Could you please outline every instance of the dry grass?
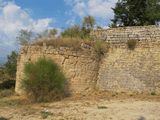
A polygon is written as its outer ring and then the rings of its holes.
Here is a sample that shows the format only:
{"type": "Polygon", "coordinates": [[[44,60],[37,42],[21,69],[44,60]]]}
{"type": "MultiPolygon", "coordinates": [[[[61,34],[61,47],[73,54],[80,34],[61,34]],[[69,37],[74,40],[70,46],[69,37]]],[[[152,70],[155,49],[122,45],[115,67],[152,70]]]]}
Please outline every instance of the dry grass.
{"type": "Polygon", "coordinates": [[[80,50],[81,48],[81,44],[83,40],[79,38],[66,38],[60,39],[56,38],[58,39],[52,38],[54,39],[42,39],[38,41],[35,43],[34,44],[36,45],[43,46],[44,42],[47,46],[52,46],[56,48],[63,47],[67,47],[71,48],[75,50],[80,50]]]}
{"type": "Polygon", "coordinates": [[[10,97],[10,96],[14,95],[14,89],[8,89],[4,90],[0,90],[0,98],[6,97],[10,97]]]}
{"type": "Polygon", "coordinates": [[[92,48],[95,52],[99,54],[103,54],[107,52],[109,47],[109,46],[105,41],[97,40],[84,39],[78,38],[57,38],[47,39],[48,38],[39,40],[32,45],[36,45],[43,46],[44,43],[47,46],[52,46],[56,48],[65,47],[72,48],[70,49],[77,51],[82,49],[80,48],[88,48],[88,49],[92,48]]]}

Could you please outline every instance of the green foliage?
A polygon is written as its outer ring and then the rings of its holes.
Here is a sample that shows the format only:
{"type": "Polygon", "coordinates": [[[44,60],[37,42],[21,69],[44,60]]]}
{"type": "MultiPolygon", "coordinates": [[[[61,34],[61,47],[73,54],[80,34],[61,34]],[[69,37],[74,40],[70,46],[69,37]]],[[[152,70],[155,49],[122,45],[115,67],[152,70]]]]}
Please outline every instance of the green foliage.
{"type": "Polygon", "coordinates": [[[149,20],[152,24],[153,23],[156,21],[160,21],[160,1],[158,0],[148,0],[148,4],[146,12],[147,14],[147,18],[149,18],[149,20]]]}
{"type": "Polygon", "coordinates": [[[9,119],[2,117],[0,117],[0,120],[9,120],[9,119]]]}
{"type": "Polygon", "coordinates": [[[97,40],[92,43],[93,48],[96,53],[96,59],[97,57],[100,61],[101,59],[101,58],[104,54],[108,52],[109,45],[105,43],[106,42],[99,40],[97,40]]]}
{"type": "Polygon", "coordinates": [[[48,29],[50,30],[46,30],[38,34],[37,35],[37,39],[42,38],[55,38],[56,34],[57,34],[57,30],[55,29],[48,29]]]}
{"type": "Polygon", "coordinates": [[[68,28],[63,32],[62,31],[62,35],[61,33],[62,37],[79,38],[83,38],[81,39],[88,38],[90,37],[90,33],[92,29],[93,29],[95,24],[95,20],[94,17],[90,16],[85,16],[87,17],[84,17],[82,22],[82,26],[79,26],[75,25],[68,28]]]}
{"type": "Polygon", "coordinates": [[[0,82],[4,80],[6,78],[4,77],[5,75],[4,67],[2,66],[0,66],[0,82]]]}
{"type": "Polygon", "coordinates": [[[81,36],[81,28],[79,26],[75,25],[73,26],[69,28],[67,28],[64,32],[63,31],[61,35],[63,36],[61,37],[66,37],[77,38],[81,36]]]}
{"type": "Polygon", "coordinates": [[[58,33],[56,29],[50,29],[48,33],[48,36],[52,38],[53,37],[55,37],[57,33],[58,33]]]}
{"type": "Polygon", "coordinates": [[[33,34],[31,31],[26,30],[22,29],[21,31],[20,29],[18,36],[17,35],[17,40],[20,45],[26,45],[31,43],[33,34]]]}
{"type": "Polygon", "coordinates": [[[44,58],[39,58],[37,62],[33,63],[28,63],[25,65],[24,74],[25,76],[23,80],[22,81],[22,88],[23,86],[29,98],[34,101],[37,102],[49,101],[63,97],[64,93],[65,85],[65,78],[64,74],[60,71],[60,69],[52,60],[44,58]]]}
{"type": "Polygon", "coordinates": [[[15,87],[15,80],[6,80],[1,83],[0,84],[0,90],[9,89],[11,89],[15,87]]]}
{"type": "Polygon", "coordinates": [[[160,7],[159,0],[119,0],[116,4],[115,8],[113,8],[114,14],[114,19],[112,20],[113,24],[112,23],[111,27],[115,27],[119,25],[120,26],[134,26],[147,25],[151,25],[155,24],[155,21],[159,21],[160,19],[160,7]]]}
{"type": "Polygon", "coordinates": [[[93,29],[95,24],[95,20],[94,17],[89,15],[90,16],[85,16],[83,19],[83,27],[87,29],[88,30],[89,30],[93,29]]]}
{"type": "Polygon", "coordinates": [[[54,114],[46,110],[45,111],[41,111],[41,115],[43,119],[47,119],[49,117],[47,116],[52,116],[54,114]]]}
{"type": "Polygon", "coordinates": [[[151,96],[152,94],[153,96],[157,94],[155,92],[151,92],[151,96]]]}
{"type": "Polygon", "coordinates": [[[134,50],[136,46],[137,42],[136,40],[128,40],[127,43],[127,45],[130,50],[134,50]]]}
{"type": "Polygon", "coordinates": [[[8,54],[7,61],[4,65],[4,71],[6,75],[7,73],[8,79],[15,80],[16,76],[17,65],[17,61],[18,53],[14,51],[12,51],[12,52],[9,56],[8,54]]]}

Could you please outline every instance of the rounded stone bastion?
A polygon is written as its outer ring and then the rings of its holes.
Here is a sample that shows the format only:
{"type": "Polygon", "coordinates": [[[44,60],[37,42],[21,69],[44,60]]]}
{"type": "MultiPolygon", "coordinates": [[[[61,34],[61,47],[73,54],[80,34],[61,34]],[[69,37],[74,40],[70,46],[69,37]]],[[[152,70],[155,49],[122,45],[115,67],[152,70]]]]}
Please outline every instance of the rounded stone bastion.
{"type": "Polygon", "coordinates": [[[77,93],[81,93],[92,90],[95,88],[96,84],[98,69],[98,62],[96,58],[94,57],[94,53],[89,49],[85,48],[78,51],[79,50],[71,50],[71,48],[64,47],[56,48],[52,46],[44,46],[32,45],[28,46],[24,46],[21,50],[17,63],[16,85],[15,92],[21,95],[25,92],[24,91],[21,85],[21,82],[24,76],[24,67],[26,63],[30,62],[34,62],[38,60],[38,58],[42,58],[43,57],[51,59],[60,66],[60,67],[66,76],[68,89],[71,94],[77,93]]]}

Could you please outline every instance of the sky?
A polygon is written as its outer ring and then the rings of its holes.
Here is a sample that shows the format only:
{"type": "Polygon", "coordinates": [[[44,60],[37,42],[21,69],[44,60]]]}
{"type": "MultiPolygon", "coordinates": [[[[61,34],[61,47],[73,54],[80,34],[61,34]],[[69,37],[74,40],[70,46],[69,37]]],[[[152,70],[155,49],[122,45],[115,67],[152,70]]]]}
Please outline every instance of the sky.
{"type": "Polygon", "coordinates": [[[57,30],[62,31],[66,28],[72,25],[76,24],[80,25],[80,21],[82,20],[84,16],[90,15],[95,17],[97,25],[101,26],[105,28],[109,25],[110,21],[113,17],[113,12],[111,8],[113,8],[118,0],[0,0],[0,62],[6,60],[6,56],[13,50],[17,50],[19,48],[17,44],[16,39],[18,32],[22,29],[32,30],[33,32],[38,33],[42,32],[47,29],[54,28],[59,29],[57,30]]]}

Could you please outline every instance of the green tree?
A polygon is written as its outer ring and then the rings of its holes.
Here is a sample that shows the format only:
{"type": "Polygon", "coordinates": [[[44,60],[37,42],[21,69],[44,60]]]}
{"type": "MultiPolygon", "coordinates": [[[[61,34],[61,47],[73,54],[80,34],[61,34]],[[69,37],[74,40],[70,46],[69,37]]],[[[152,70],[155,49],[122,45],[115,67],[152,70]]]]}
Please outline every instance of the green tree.
{"type": "Polygon", "coordinates": [[[95,20],[94,17],[89,15],[90,16],[86,16],[83,18],[81,32],[81,36],[82,38],[86,38],[87,36],[87,39],[90,35],[90,33],[93,29],[95,24],[95,20]]]}
{"type": "Polygon", "coordinates": [[[37,39],[42,38],[54,38],[56,36],[57,32],[57,30],[55,29],[48,29],[50,30],[46,30],[38,34],[37,35],[37,39]]]}
{"type": "Polygon", "coordinates": [[[148,0],[147,11],[146,9],[147,17],[148,19],[149,17],[149,22],[154,24],[155,22],[156,20],[156,22],[160,21],[160,1],[158,0],[148,0]]]}
{"type": "Polygon", "coordinates": [[[0,82],[4,80],[4,66],[0,65],[0,82]]]}
{"type": "Polygon", "coordinates": [[[70,38],[80,37],[81,33],[81,28],[79,26],[75,25],[73,26],[72,26],[68,28],[65,30],[63,30],[65,31],[61,33],[62,37],[72,37],[70,38]]]}
{"type": "Polygon", "coordinates": [[[90,16],[85,16],[87,17],[84,17],[82,22],[82,26],[75,25],[70,27],[63,31],[61,35],[63,36],[61,37],[69,37],[73,38],[77,37],[82,38],[89,38],[90,34],[90,31],[93,30],[95,24],[95,20],[94,17],[90,16]]]}
{"type": "Polygon", "coordinates": [[[114,19],[112,19],[113,24],[111,25],[112,27],[117,26],[133,26],[148,25],[152,25],[156,23],[154,22],[160,20],[160,4],[157,2],[160,0],[118,0],[118,2],[116,4],[115,8],[113,8],[114,14],[114,19]]]}
{"type": "Polygon", "coordinates": [[[8,79],[15,80],[16,76],[17,65],[17,61],[18,53],[14,51],[12,51],[12,52],[9,56],[8,54],[7,61],[4,65],[4,69],[6,75],[7,74],[8,79]]]}
{"type": "Polygon", "coordinates": [[[22,29],[21,31],[20,29],[18,36],[17,35],[17,40],[20,45],[26,45],[31,43],[33,35],[34,34],[30,31],[22,29]]]}
{"type": "Polygon", "coordinates": [[[89,16],[84,17],[83,20],[83,24],[82,22],[83,25],[81,26],[85,27],[85,28],[90,30],[94,28],[95,22],[95,21],[94,17],[89,15],[89,16]]]}
{"type": "Polygon", "coordinates": [[[56,36],[58,32],[57,33],[57,29],[51,29],[48,31],[48,35],[51,39],[52,38],[56,36]]]}

